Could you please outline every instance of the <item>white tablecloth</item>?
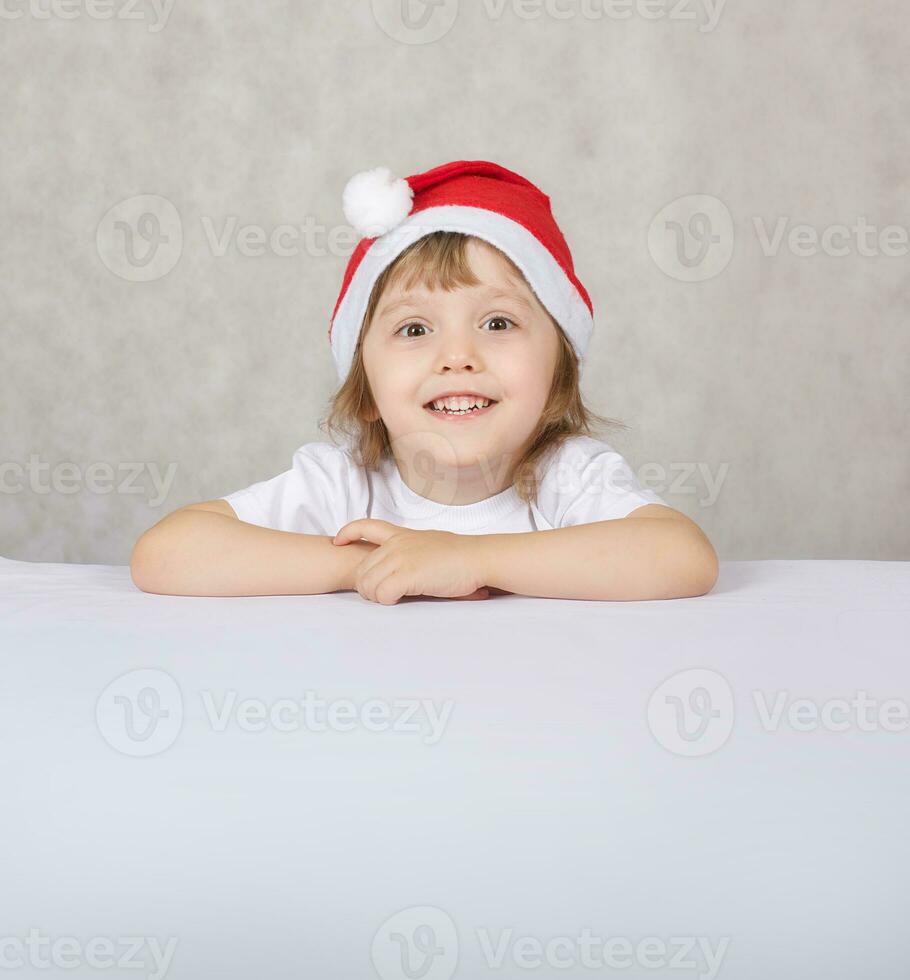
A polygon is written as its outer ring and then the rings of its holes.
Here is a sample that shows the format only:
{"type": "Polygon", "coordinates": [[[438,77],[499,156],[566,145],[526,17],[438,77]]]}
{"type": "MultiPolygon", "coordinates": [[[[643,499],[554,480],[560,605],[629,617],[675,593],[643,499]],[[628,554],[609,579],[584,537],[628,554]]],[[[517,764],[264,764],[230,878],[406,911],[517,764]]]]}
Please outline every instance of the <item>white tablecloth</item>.
{"type": "Polygon", "coordinates": [[[910,953],[907,925],[910,827],[910,562],[774,561],[724,563],[714,592],[696,599],[619,603],[536,599],[507,595],[473,603],[411,598],[386,608],[350,592],[325,596],[202,598],[149,595],[135,589],[126,567],[27,563],[0,558],[0,836],[0,963],[18,966],[10,975],[353,980],[360,978],[730,977],[734,980],[906,980],[910,953]],[[110,949],[144,968],[90,968],[91,956],[110,949]],[[58,972],[39,967],[54,949],[74,966],[58,972]]]}

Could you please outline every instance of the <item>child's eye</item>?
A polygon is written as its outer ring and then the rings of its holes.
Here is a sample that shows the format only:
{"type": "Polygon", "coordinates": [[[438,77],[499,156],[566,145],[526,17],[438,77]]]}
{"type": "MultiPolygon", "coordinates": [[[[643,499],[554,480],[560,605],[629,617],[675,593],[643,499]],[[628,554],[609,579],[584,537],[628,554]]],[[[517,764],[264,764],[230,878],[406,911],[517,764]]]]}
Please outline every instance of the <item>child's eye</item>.
{"type": "MultiPolygon", "coordinates": [[[[511,324],[513,327],[516,326],[513,321],[505,317],[499,316],[495,316],[486,321],[487,324],[496,322],[500,323],[511,324]]],[[[506,332],[508,331],[497,329],[492,332],[506,332]]]]}
{"type": "Polygon", "coordinates": [[[400,334],[403,330],[407,330],[408,328],[415,327],[423,329],[426,329],[424,325],[416,322],[406,324],[400,328],[396,332],[396,336],[400,334]]]}
{"type": "MultiPolygon", "coordinates": [[[[516,325],[511,319],[501,316],[496,316],[488,319],[485,324],[497,323],[498,324],[507,324],[514,328],[516,325]]],[[[412,328],[417,328],[426,331],[426,326],[418,322],[412,322],[404,325],[396,331],[396,336],[402,335],[402,332],[412,328]]],[[[490,332],[508,332],[509,327],[497,327],[490,332]]],[[[424,335],[407,334],[404,339],[413,339],[424,335]]]]}

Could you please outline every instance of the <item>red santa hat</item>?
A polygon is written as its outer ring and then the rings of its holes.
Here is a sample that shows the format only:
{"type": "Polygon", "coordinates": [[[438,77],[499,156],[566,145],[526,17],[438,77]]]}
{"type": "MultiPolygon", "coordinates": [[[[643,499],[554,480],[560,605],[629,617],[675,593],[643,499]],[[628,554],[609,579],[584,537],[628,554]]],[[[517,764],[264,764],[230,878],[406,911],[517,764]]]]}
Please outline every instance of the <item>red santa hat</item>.
{"type": "Polygon", "coordinates": [[[330,345],[340,380],[347,378],[372,289],[379,275],[411,244],[434,231],[453,231],[475,236],[502,250],[523,274],[539,300],[564,331],[577,354],[580,372],[593,328],[593,305],[587,292],[575,274],[570,250],[553,216],[549,197],[527,179],[494,163],[483,161],[455,161],[407,178],[396,178],[385,166],[359,173],[349,180],[343,192],[343,210],[347,220],[362,237],[349,260],[329,328],[330,345]]]}

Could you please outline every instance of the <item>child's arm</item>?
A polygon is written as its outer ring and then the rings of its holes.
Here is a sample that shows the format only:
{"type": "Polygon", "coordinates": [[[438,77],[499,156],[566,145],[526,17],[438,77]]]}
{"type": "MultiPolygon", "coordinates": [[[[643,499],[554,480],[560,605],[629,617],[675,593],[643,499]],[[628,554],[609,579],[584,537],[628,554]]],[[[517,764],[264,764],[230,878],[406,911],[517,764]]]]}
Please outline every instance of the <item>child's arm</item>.
{"type": "Polygon", "coordinates": [[[220,596],[316,594],[352,589],[356,565],[376,547],[364,541],[351,551],[334,547],[331,537],[274,530],[240,521],[227,501],[215,500],[186,506],[174,511],[140,536],[133,549],[130,566],[132,580],[144,592],[175,595],[220,596]]]}
{"type": "Polygon", "coordinates": [[[718,560],[713,546],[697,524],[678,511],[658,504],[647,504],[624,518],[541,531],[478,535],[478,550],[484,569],[484,582],[492,587],[527,596],[576,599],[627,600],[667,599],[700,596],[712,590],[718,576],[718,560]]]}

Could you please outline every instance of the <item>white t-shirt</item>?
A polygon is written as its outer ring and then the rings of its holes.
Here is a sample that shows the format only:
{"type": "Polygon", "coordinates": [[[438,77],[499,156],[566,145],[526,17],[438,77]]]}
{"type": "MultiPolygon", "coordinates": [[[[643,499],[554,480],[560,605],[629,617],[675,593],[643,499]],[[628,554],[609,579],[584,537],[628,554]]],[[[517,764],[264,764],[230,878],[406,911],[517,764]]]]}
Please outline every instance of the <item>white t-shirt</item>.
{"type": "Polygon", "coordinates": [[[347,450],[328,442],[309,442],[295,451],[290,470],[220,498],[229,502],[241,521],[278,530],[333,536],[346,524],[359,518],[375,518],[415,530],[434,529],[463,534],[482,534],[537,531],[621,518],[649,503],[666,504],[654,491],[641,486],[623,457],[604,442],[583,435],[568,438],[542,466],[537,501],[534,505],[523,502],[514,486],[471,505],[446,505],[417,494],[401,478],[395,459],[384,459],[378,472],[358,466],[347,450]]]}

